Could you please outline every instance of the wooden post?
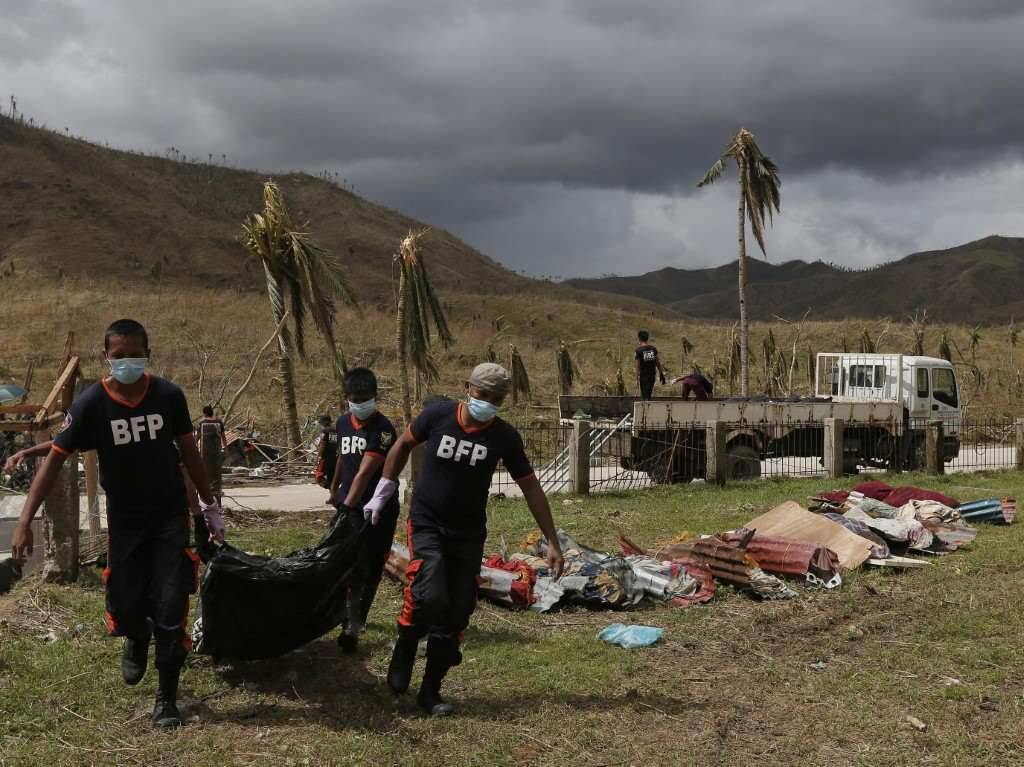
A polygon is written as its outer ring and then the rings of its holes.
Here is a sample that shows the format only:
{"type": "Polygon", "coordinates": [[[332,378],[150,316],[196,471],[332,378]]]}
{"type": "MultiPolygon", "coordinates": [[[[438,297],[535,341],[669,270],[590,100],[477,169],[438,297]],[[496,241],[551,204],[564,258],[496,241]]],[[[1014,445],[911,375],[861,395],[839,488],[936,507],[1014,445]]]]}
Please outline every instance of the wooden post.
{"type": "Polygon", "coordinates": [[[1015,419],[1015,445],[1016,449],[1015,464],[1017,470],[1024,471],[1024,419],[1015,419]]]}
{"type": "MultiPolygon", "coordinates": [[[[45,560],[42,571],[45,581],[71,582],[77,579],[79,555],[79,527],[80,523],[78,467],[78,454],[74,453],[64,462],[54,488],[43,507],[43,521],[45,560]]],[[[50,415],[57,409],[67,412],[73,400],[78,372],[78,358],[69,354],[73,336],[69,334],[65,350],[65,367],[35,420],[37,424],[46,423],[50,415]]],[[[41,432],[40,437],[45,439],[49,436],[41,432]]]]}
{"type": "Polygon", "coordinates": [[[706,482],[710,484],[724,485],[728,478],[728,463],[727,448],[728,424],[717,420],[713,420],[706,423],[705,447],[706,451],[706,482]]]}
{"type": "Polygon", "coordinates": [[[845,424],[842,419],[826,418],[824,422],[823,439],[823,462],[826,478],[837,478],[845,475],[844,449],[844,436],[845,424]]]}
{"type": "Polygon", "coordinates": [[[408,512],[411,508],[413,490],[422,473],[424,446],[421,444],[415,446],[411,451],[409,461],[403,473],[406,482],[406,486],[402,500],[402,506],[408,512]]]}
{"type": "Polygon", "coordinates": [[[938,475],[944,473],[943,436],[943,424],[941,420],[933,420],[928,423],[927,432],[926,455],[926,472],[933,475],[938,475]]]}
{"type": "Polygon", "coordinates": [[[570,445],[570,459],[569,463],[570,483],[573,494],[589,494],[590,488],[590,468],[591,422],[583,420],[574,420],[573,425],[573,433],[570,445]]]}
{"type": "Polygon", "coordinates": [[[45,560],[42,571],[45,581],[66,583],[76,581],[78,573],[79,551],[79,506],[78,453],[68,457],[61,469],[54,488],[44,504],[43,524],[45,547],[45,560]]]}
{"type": "Polygon", "coordinates": [[[83,453],[87,506],[87,522],[90,539],[94,541],[98,539],[101,531],[101,523],[98,493],[98,466],[96,450],[83,453]]]}

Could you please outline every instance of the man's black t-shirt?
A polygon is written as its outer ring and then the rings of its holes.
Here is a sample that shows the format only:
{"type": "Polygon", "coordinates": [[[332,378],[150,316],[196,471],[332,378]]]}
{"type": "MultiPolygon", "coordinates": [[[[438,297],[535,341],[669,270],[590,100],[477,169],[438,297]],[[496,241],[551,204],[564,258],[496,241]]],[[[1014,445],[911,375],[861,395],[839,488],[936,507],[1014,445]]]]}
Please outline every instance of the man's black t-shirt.
{"type": "Polygon", "coordinates": [[[656,347],[648,344],[644,344],[637,347],[635,351],[635,358],[639,363],[639,376],[643,378],[655,379],[657,369],[658,353],[656,347]]]}
{"type": "Polygon", "coordinates": [[[146,389],[138,402],[130,403],[112,392],[102,380],[86,389],[72,404],[63,429],[54,440],[53,449],[66,455],[76,451],[97,450],[101,484],[107,495],[108,523],[111,532],[139,530],[179,515],[184,521],[187,507],[185,489],[175,437],[192,434],[192,424],[184,394],[178,386],[164,379],[146,374],[146,389]]]}
{"type": "MultiPolygon", "coordinates": [[[[346,413],[338,419],[335,432],[336,446],[341,458],[341,476],[339,480],[339,501],[344,502],[366,453],[372,453],[384,458],[396,441],[396,432],[390,420],[379,411],[375,411],[366,422],[360,422],[350,413],[346,413]]],[[[372,497],[383,470],[383,463],[370,479],[362,497],[357,504],[361,509],[372,497]]],[[[395,508],[398,504],[397,492],[388,505],[395,508]]]]}
{"type": "Polygon", "coordinates": [[[409,428],[412,438],[424,446],[422,475],[415,485],[410,516],[414,526],[418,523],[438,527],[451,534],[483,537],[486,533],[486,506],[492,477],[498,462],[502,462],[513,479],[522,479],[533,472],[518,431],[500,418],[495,418],[486,427],[472,426],[464,403],[452,401],[430,406],[415,419],[409,428]]]}

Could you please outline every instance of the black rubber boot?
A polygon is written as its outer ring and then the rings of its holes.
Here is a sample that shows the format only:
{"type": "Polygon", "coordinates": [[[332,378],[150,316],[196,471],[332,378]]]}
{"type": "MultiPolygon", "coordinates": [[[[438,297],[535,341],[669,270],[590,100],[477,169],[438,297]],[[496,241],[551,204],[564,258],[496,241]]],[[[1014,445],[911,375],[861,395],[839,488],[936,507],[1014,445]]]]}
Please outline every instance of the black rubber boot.
{"type": "Polygon", "coordinates": [[[147,635],[138,637],[126,637],[124,643],[121,664],[122,678],[125,683],[132,686],[137,685],[143,678],[147,669],[150,637],[147,635]]]}
{"type": "Polygon", "coordinates": [[[410,686],[412,673],[415,662],[418,645],[418,638],[409,632],[400,629],[389,666],[387,678],[388,685],[392,692],[399,694],[405,693],[410,686]]]}
{"type": "Polygon", "coordinates": [[[427,662],[417,699],[417,704],[424,712],[433,717],[449,716],[455,712],[454,706],[444,701],[440,694],[441,685],[450,668],[461,663],[462,656],[454,640],[430,638],[427,647],[427,662]]]}
{"type": "Polygon", "coordinates": [[[354,632],[349,624],[343,628],[337,639],[337,643],[342,652],[346,654],[355,654],[358,649],[358,642],[359,632],[357,628],[354,632]]]}
{"type": "Polygon", "coordinates": [[[180,727],[182,723],[180,714],[177,708],[177,693],[180,668],[159,669],[159,683],[152,718],[153,726],[165,729],[180,727]]]}

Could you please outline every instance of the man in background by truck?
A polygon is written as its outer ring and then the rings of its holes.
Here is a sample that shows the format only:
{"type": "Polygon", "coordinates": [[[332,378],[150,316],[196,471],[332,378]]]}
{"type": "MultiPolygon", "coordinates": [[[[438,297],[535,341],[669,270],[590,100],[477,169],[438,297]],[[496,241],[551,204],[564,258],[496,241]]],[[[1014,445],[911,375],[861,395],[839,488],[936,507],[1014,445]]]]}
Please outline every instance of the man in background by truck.
{"type": "Polygon", "coordinates": [[[636,376],[641,398],[646,400],[652,398],[656,374],[660,375],[661,384],[665,384],[665,373],[660,361],[657,348],[649,343],[649,332],[641,329],[638,333],[639,344],[635,351],[635,366],[636,376]]]}
{"type": "Polygon", "coordinates": [[[689,399],[691,394],[696,401],[706,401],[710,399],[713,389],[713,383],[697,370],[679,380],[682,385],[682,399],[689,399]]]}

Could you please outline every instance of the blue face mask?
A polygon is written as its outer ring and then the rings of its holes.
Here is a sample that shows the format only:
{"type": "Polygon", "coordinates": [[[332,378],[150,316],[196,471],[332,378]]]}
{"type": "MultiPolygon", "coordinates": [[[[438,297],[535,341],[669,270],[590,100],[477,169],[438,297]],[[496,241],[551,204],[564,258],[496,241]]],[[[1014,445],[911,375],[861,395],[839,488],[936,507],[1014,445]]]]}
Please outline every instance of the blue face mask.
{"type": "Polygon", "coordinates": [[[498,408],[493,404],[484,400],[473,398],[471,395],[468,399],[468,409],[471,417],[477,422],[484,423],[491,420],[496,416],[498,408]]]}
{"type": "Polygon", "coordinates": [[[364,402],[358,403],[348,402],[349,410],[355,418],[361,421],[365,421],[373,414],[376,409],[376,401],[372,398],[364,402]]]}
{"type": "Polygon", "coordinates": [[[140,379],[145,371],[147,360],[146,358],[122,358],[118,359],[109,360],[112,375],[118,382],[128,385],[135,383],[140,379]]]}

